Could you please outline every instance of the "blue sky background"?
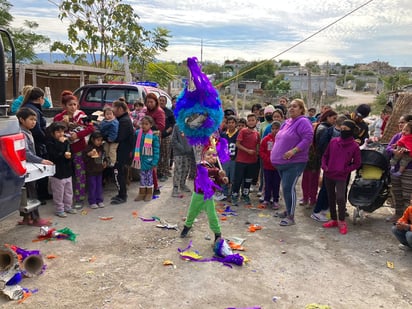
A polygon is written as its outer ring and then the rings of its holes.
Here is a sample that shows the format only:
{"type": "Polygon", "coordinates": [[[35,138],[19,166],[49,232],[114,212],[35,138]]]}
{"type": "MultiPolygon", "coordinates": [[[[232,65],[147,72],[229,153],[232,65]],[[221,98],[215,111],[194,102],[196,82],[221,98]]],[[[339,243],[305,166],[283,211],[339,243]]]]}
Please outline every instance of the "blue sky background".
{"type": "MultiPolygon", "coordinates": [[[[179,62],[193,56],[200,58],[200,43],[203,38],[203,59],[222,63],[227,59],[261,60],[271,58],[366,2],[367,0],[267,0],[260,1],[246,0],[139,0],[128,0],[124,2],[132,5],[140,18],[140,22],[147,30],[159,26],[169,28],[172,36],[167,52],[157,56],[161,60],[173,60],[179,62]]],[[[309,61],[318,61],[322,63],[326,61],[348,64],[370,62],[376,60],[389,62],[392,66],[412,66],[412,0],[374,0],[366,6],[308,41],[275,59],[287,59],[297,61],[303,64],[309,61]]],[[[66,24],[59,20],[57,6],[46,0],[14,0],[11,12],[14,17],[13,26],[19,26],[27,19],[40,23],[38,33],[48,36],[53,41],[67,41],[66,24]]],[[[44,46],[38,51],[47,52],[50,47],[44,46]]]]}

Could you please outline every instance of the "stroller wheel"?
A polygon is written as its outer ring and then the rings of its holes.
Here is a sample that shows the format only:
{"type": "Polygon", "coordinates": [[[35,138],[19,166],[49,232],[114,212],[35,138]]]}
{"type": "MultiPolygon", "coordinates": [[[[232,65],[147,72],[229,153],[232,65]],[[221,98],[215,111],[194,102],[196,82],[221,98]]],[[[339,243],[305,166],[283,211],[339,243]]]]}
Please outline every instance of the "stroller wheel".
{"type": "Polygon", "coordinates": [[[365,218],[365,214],[364,210],[359,210],[359,224],[362,224],[364,222],[365,218]]]}
{"type": "Polygon", "coordinates": [[[360,210],[359,212],[358,208],[354,208],[353,213],[353,223],[355,226],[356,224],[357,226],[358,220],[360,224],[360,210]]]}

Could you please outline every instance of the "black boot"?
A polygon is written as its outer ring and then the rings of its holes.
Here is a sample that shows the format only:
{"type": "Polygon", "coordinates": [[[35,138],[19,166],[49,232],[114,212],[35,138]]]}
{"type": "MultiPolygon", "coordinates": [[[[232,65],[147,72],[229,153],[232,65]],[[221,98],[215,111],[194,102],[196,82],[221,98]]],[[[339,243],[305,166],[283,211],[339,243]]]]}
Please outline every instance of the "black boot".
{"type": "Polygon", "coordinates": [[[215,233],[215,238],[214,242],[216,242],[220,237],[221,239],[221,233],[215,233]]]}
{"type": "Polygon", "coordinates": [[[180,235],[181,238],[185,238],[186,237],[188,233],[191,228],[186,226],[185,225],[180,235]]]}

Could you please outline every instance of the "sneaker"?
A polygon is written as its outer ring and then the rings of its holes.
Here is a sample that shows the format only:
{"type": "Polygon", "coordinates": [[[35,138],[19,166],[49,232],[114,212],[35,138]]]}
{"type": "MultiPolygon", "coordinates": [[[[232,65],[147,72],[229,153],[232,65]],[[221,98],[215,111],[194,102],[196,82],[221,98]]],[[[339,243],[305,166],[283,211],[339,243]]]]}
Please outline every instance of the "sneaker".
{"type": "Polygon", "coordinates": [[[159,188],[158,188],[154,190],[153,193],[154,197],[156,195],[160,195],[160,193],[161,193],[159,188]]]}
{"type": "Polygon", "coordinates": [[[274,202],[273,205],[273,209],[276,210],[280,209],[280,204],[278,202],[274,202]]]}
{"type": "Polygon", "coordinates": [[[122,198],[118,195],[114,196],[110,199],[112,200],[115,200],[120,198],[122,198]]]}
{"type": "Polygon", "coordinates": [[[89,208],[93,209],[97,209],[98,207],[98,205],[96,204],[93,204],[89,205],[89,208]]]}
{"type": "Polygon", "coordinates": [[[172,193],[172,197],[180,197],[180,196],[179,192],[178,187],[173,187],[172,193]]]}
{"type": "Polygon", "coordinates": [[[66,213],[71,214],[77,214],[77,210],[72,208],[65,210],[66,213]]]}
{"type": "Polygon", "coordinates": [[[83,203],[81,202],[76,202],[73,206],[74,209],[78,209],[78,210],[83,208],[83,203]]]}
{"type": "Polygon", "coordinates": [[[262,191],[258,191],[260,192],[257,192],[257,197],[261,197],[263,195],[262,191]]]}
{"type": "Polygon", "coordinates": [[[264,201],[264,197],[262,196],[260,197],[259,198],[259,202],[263,202],[264,201]]]}
{"type": "Polygon", "coordinates": [[[101,202],[97,204],[99,208],[104,208],[105,206],[103,202],[101,202]]]}
{"type": "Polygon", "coordinates": [[[346,221],[339,221],[338,225],[339,229],[339,233],[343,235],[347,234],[348,230],[347,228],[347,224],[346,221]]]}
{"type": "Polygon", "coordinates": [[[227,197],[222,193],[220,192],[216,192],[214,195],[214,199],[218,201],[221,201],[227,197]]]}
{"type": "Polygon", "coordinates": [[[402,176],[402,173],[398,171],[396,172],[391,172],[392,175],[398,177],[402,176]]]}
{"type": "Polygon", "coordinates": [[[110,204],[115,205],[117,205],[122,204],[127,202],[127,199],[118,197],[117,199],[112,199],[110,204]]]}
{"type": "Polygon", "coordinates": [[[325,228],[329,228],[338,227],[338,221],[336,220],[329,220],[329,221],[323,224],[322,226],[325,228]]]}
{"type": "Polygon", "coordinates": [[[61,218],[66,218],[67,216],[67,214],[63,211],[61,212],[56,212],[55,215],[61,218]]]}
{"type": "Polygon", "coordinates": [[[239,206],[239,202],[238,195],[232,195],[231,199],[233,207],[234,206],[239,206]]]}
{"type": "Polygon", "coordinates": [[[242,195],[242,200],[246,205],[250,205],[251,203],[251,201],[249,195],[242,195]]]}
{"type": "Polygon", "coordinates": [[[181,191],[186,192],[191,192],[191,189],[185,184],[181,186],[181,191]]]}
{"type": "Polygon", "coordinates": [[[317,213],[312,213],[311,216],[312,219],[319,222],[325,222],[329,221],[329,220],[326,215],[321,212],[317,213]]]}
{"type": "Polygon", "coordinates": [[[410,250],[412,249],[412,248],[408,246],[403,244],[399,244],[398,247],[400,250],[405,250],[403,251],[410,250]]]}
{"type": "Polygon", "coordinates": [[[299,203],[300,206],[304,206],[308,204],[308,201],[303,200],[305,199],[301,199],[300,198],[299,203]]]}

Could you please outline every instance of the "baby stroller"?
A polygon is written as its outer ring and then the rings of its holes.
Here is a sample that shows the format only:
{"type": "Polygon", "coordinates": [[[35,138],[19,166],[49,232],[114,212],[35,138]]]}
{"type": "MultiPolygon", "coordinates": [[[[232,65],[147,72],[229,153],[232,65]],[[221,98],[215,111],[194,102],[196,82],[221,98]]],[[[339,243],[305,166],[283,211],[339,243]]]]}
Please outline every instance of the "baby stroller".
{"type": "Polygon", "coordinates": [[[368,212],[370,213],[381,207],[382,207],[389,195],[390,174],[389,171],[390,168],[388,156],[384,145],[377,143],[368,143],[361,151],[361,167],[356,171],[356,175],[350,189],[348,198],[350,203],[355,207],[353,214],[353,223],[357,225],[358,221],[361,224],[364,219],[364,212],[368,212]]]}

